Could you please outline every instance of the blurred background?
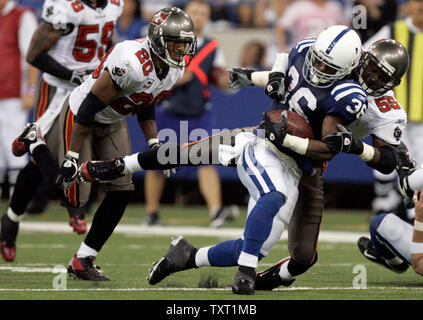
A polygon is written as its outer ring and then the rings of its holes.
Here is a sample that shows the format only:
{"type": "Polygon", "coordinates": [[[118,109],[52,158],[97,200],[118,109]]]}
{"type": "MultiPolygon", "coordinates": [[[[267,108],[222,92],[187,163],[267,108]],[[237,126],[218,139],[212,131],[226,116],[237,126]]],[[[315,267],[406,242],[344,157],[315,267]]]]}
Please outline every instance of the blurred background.
{"type": "MultiPolygon", "coordinates": [[[[356,27],[364,43],[382,27],[407,16],[407,5],[404,0],[364,0],[360,1],[342,0],[209,0],[209,19],[204,27],[204,36],[217,40],[224,57],[224,63],[226,67],[238,66],[260,70],[270,69],[277,51],[288,51],[297,41],[306,36],[314,36],[326,27],[335,24],[344,24],[356,27]]],[[[337,156],[330,162],[325,177],[325,196],[326,206],[330,208],[351,208],[370,209],[374,195],[373,186],[374,180],[372,170],[357,157],[343,154],[337,156]]],[[[212,111],[216,129],[228,129],[259,124],[263,110],[267,110],[270,100],[264,93],[262,88],[244,88],[234,93],[215,85],[212,80],[210,84],[210,103],[205,107],[212,111]]],[[[177,6],[183,8],[190,1],[152,0],[125,0],[124,10],[114,32],[113,41],[118,42],[123,40],[144,37],[149,21],[156,11],[166,6],[177,6]]],[[[188,174],[184,172],[175,175],[168,179],[163,192],[162,203],[183,205],[204,204],[198,185],[196,170],[188,174]]],[[[247,205],[248,193],[239,181],[235,169],[216,167],[221,183],[222,203],[228,204],[247,205]]],[[[134,116],[127,120],[129,125],[133,152],[142,151],[148,148],[134,116]]],[[[133,201],[144,202],[144,173],[139,173],[134,176],[136,191],[133,201]]],[[[40,19],[43,0],[19,0],[18,4],[32,8],[40,19]]],[[[2,199],[8,198],[7,173],[3,185],[2,199]]],[[[29,111],[28,120],[33,117],[29,111]]]]}

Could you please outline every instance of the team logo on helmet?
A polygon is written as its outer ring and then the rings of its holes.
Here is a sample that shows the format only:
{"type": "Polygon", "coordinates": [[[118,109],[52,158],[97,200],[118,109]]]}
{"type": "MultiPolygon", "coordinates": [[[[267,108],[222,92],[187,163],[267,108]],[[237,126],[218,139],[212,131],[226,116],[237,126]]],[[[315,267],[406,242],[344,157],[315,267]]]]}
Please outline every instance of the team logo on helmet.
{"type": "Polygon", "coordinates": [[[166,13],[162,11],[160,11],[153,17],[152,22],[153,23],[157,25],[161,25],[168,17],[170,14],[171,13],[166,13]]]}

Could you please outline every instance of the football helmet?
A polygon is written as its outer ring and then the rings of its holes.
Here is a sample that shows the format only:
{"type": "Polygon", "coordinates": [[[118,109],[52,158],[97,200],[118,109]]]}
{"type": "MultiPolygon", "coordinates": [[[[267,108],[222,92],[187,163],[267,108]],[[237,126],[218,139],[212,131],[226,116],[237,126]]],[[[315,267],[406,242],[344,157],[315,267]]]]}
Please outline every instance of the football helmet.
{"type": "Polygon", "coordinates": [[[358,67],[356,70],[360,84],[369,95],[375,96],[379,96],[399,85],[403,76],[404,76],[408,69],[410,59],[406,49],[402,44],[395,40],[391,39],[383,39],[372,44],[366,52],[362,56],[358,67]]]}
{"type": "Polygon", "coordinates": [[[334,82],[343,78],[351,73],[357,66],[360,60],[362,49],[362,44],[359,36],[356,31],[346,26],[340,25],[336,25],[327,28],[319,33],[314,43],[307,53],[303,67],[303,75],[307,82],[313,86],[323,88],[330,87],[334,82]]]}
{"type": "Polygon", "coordinates": [[[194,26],[190,17],[182,10],[176,7],[166,7],[156,13],[150,22],[148,32],[147,40],[152,51],[163,61],[171,67],[185,67],[189,62],[196,51],[196,38],[194,32],[194,26]],[[183,51],[177,49],[175,44],[179,42],[183,42],[185,45],[183,51]],[[174,44],[170,47],[169,42],[173,42],[174,44]]]}

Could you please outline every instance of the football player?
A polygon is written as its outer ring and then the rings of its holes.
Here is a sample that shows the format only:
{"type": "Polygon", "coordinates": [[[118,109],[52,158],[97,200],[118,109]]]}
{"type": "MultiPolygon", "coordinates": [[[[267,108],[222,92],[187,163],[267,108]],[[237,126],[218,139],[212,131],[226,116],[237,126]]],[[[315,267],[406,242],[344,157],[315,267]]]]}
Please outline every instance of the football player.
{"type": "MultiPolygon", "coordinates": [[[[359,155],[370,166],[383,173],[391,173],[399,163],[398,156],[404,154],[401,136],[405,129],[407,119],[407,115],[396,100],[392,89],[398,85],[408,69],[409,57],[405,48],[398,42],[394,40],[385,40],[374,43],[363,55],[359,66],[355,72],[361,85],[368,94],[368,109],[364,115],[348,127],[351,132],[340,126],[339,132],[324,137],[324,143],[333,153],[342,152],[353,153],[359,155]],[[372,137],[373,147],[369,146],[359,140],[369,135],[372,137]]],[[[309,177],[303,176],[302,191],[303,201],[298,201],[296,210],[289,226],[289,249],[291,256],[280,261],[275,266],[257,274],[256,289],[270,290],[280,285],[290,285],[297,276],[305,272],[317,260],[317,244],[321,215],[317,221],[312,219],[318,217],[317,213],[323,212],[323,184],[321,183],[319,188],[310,188],[313,184],[317,187],[316,177],[309,177]],[[315,238],[315,242],[305,241],[302,235],[306,233],[315,238]],[[315,255],[314,262],[298,264],[298,261],[305,261],[315,255]]],[[[324,150],[324,147],[320,146],[323,142],[314,141],[309,146],[314,152],[306,151],[309,155],[323,159],[315,150],[324,150]]],[[[403,166],[409,166],[410,162],[404,158],[403,166]]]]}
{"type": "MultiPolygon", "coordinates": [[[[35,119],[40,126],[47,143],[54,153],[57,153],[57,126],[53,128],[53,123],[60,112],[63,101],[70,91],[82,83],[84,78],[98,66],[110,42],[117,20],[122,12],[123,2],[119,0],[80,0],[62,1],[46,0],[43,6],[42,19],[32,38],[27,54],[27,61],[44,72],[39,87],[38,100],[35,112],[35,119]]],[[[30,161],[19,173],[15,190],[6,213],[1,217],[0,252],[5,261],[14,261],[16,249],[15,244],[18,232],[19,224],[30,200],[41,182],[42,174],[34,161],[30,161]]],[[[70,224],[76,233],[81,234],[86,232],[86,224],[84,212],[71,206],[67,205],[70,218],[70,224]]],[[[13,152],[17,156],[22,156],[26,151],[23,145],[15,141],[13,152]]]]}
{"type": "MultiPolygon", "coordinates": [[[[90,184],[77,184],[75,180],[78,170],[78,161],[87,161],[93,159],[105,159],[124,156],[130,153],[129,137],[125,117],[136,114],[145,138],[151,146],[157,143],[157,139],[154,106],[159,99],[168,94],[177,80],[181,78],[187,62],[196,51],[196,41],[192,22],[188,15],[179,8],[174,7],[161,9],[150,22],[147,38],[120,42],[110,49],[96,70],[79,86],[73,90],[63,103],[62,111],[53,124],[58,126],[59,146],[58,160],[62,164],[60,168],[51,161],[51,153],[43,141],[37,123],[29,125],[18,139],[25,144],[45,175],[53,180],[57,173],[56,184],[62,186],[66,194],[67,201],[74,206],[82,206],[89,198],[90,184]]],[[[105,197],[94,215],[92,225],[85,239],[69,264],[67,273],[79,279],[95,281],[105,281],[110,279],[102,274],[93,266],[93,261],[113,231],[123,214],[133,188],[131,174],[107,183],[105,197]]]]}
{"type": "MultiPolygon", "coordinates": [[[[243,132],[239,130],[224,133],[180,149],[178,157],[190,160],[186,154],[196,154],[200,145],[213,145],[212,141],[228,136],[235,137],[233,150],[219,146],[219,162],[229,164],[235,157],[239,178],[250,193],[250,199],[243,239],[226,241],[213,247],[196,249],[182,237],[176,239],[172,242],[169,252],[155,264],[147,280],[154,285],[173,272],[201,266],[239,266],[232,290],[237,294],[253,294],[258,260],[267,255],[270,249],[280,238],[284,228],[290,221],[298,196],[298,184],[302,175],[322,174],[322,163],[314,163],[310,158],[305,157],[305,153],[308,149],[308,140],[289,135],[285,136],[286,145],[279,140],[271,139],[269,129],[264,124],[265,133],[269,140],[259,137],[254,132],[243,132]],[[291,145],[296,152],[287,149],[291,145]]],[[[353,30],[344,26],[332,26],[318,35],[317,39],[309,38],[301,42],[290,52],[288,64],[291,79],[285,104],[308,120],[317,139],[337,131],[337,124],[348,125],[364,114],[367,106],[367,94],[356,81],[345,79],[358,64],[361,53],[361,41],[353,30]]],[[[81,167],[81,174],[84,180],[101,180],[139,170],[156,169],[167,169],[172,164],[161,164],[156,155],[165,154],[166,144],[157,149],[111,161],[94,162],[84,163],[81,167]]],[[[335,155],[323,144],[327,160],[335,155]]],[[[211,158],[218,152],[210,152],[211,158]]]]}
{"type": "Polygon", "coordinates": [[[373,262],[381,265],[397,273],[402,273],[406,271],[411,264],[416,273],[423,276],[423,197],[420,196],[421,192],[414,191],[413,202],[415,206],[416,217],[413,226],[402,220],[393,213],[386,213],[375,216],[370,223],[370,231],[371,239],[362,236],[358,241],[358,248],[365,258],[373,262]]]}

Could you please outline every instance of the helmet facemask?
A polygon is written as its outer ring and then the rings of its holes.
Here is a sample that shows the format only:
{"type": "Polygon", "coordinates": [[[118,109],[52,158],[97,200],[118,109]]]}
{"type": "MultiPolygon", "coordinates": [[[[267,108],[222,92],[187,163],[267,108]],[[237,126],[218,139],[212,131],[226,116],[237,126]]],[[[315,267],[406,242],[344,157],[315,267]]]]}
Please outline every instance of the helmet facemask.
{"type": "Polygon", "coordinates": [[[341,79],[350,74],[351,70],[348,68],[342,68],[335,65],[331,63],[316,51],[314,44],[310,48],[306,55],[305,61],[302,72],[304,77],[308,83],[315,87],[324,88],[330,87],[333,83],[341,79]]]}
{"type": "Polygon", "coordinates": [[[154,36],[154,44],[148,36],[149,43],[152,50],[161,60],[171,67],[176,68],[183,67],[187,67],[196,51],[197,47],[197,42],[194,33],[190,32],[180,31],[180,36],[178,37],[163,36],[163,29],[159,27],[156,27],[155,33],[159,33],[154,36]],[[180,43],[184,43],[184,47],[181,51],[181,47],[180,43]]]}
{"type": "Polygon", "coordinates": [[[368,52],[365,52],[362,57],[357,71],[359,82],[363,88],[369,95],[376,96],[380,96],[387,92],[387,91],[392,90],[395,86],[399,85],[401,80],[394,77],[393,74],[396,70],[391,67],[391,71],[389,66],[384,64],[378,60],[375,56],[368,52]]]}

